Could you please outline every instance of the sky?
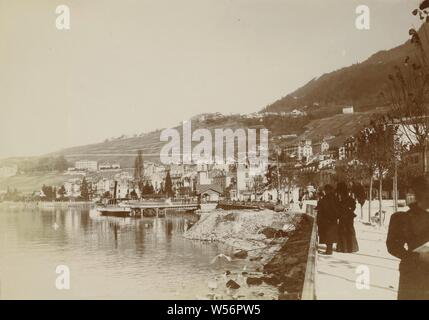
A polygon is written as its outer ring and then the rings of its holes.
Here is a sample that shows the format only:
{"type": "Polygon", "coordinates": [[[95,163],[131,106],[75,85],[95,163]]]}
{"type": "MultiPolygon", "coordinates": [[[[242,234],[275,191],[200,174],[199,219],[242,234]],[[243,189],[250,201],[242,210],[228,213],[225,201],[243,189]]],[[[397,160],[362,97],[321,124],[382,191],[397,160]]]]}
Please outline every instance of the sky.
{"type": "Polygon", "coordinates": [[[40,155],[67,147],[98,142],[125,134],[141,133],[172,126],[197,114],[208,112],[235,113],[248,113],[257,111],[301,86],[313,78],[323,74],[364,60],[377,51],[393,48],[407,40],[409,27],[420,24],[410,12],[420,1],[406,0],[131,0],[0,0],[0,157],[40,155]],[[359,30],[355,27],[356,7],[363,4],[370,8],[370,30],[359,30]],[[70,30],[58,30],[55,23],[57,16],[55,10],[58,5],[67,5],[70,9],[70,30]]]}

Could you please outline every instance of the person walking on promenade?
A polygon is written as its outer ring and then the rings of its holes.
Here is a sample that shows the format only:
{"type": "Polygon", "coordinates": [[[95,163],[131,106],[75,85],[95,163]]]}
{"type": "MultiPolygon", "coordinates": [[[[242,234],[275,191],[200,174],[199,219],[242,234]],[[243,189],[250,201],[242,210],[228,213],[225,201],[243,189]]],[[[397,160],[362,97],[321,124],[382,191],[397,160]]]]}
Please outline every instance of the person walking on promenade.
{"type": "Polygon", "coordinates": [[[338,236],[338,201],[335,195],[334,188],[329,184],[324,187],[325,192],[324,196],[320,198],[316,207],[317,211],[317,222],[319,238],[319,243],[326,244],[326,250],[325,254],[331,255],[333,251],[333,244],[337,242],[338,236]]]}
{"type": "Polygon", "coordinates": [[[339,237],[337,247],[337,251],[347,253],[357,252],[359,249],[355,231],[354,226],[354,219],[356,216],[354,212],[356,208],[356,201],[350,196],[349,191],[347,186],[344,182],[340,182],[337,186],[337,194],[339,202],[339,237]]]}
{"type": "Polygon", "coordinates": [[[391,216],[386,244],[389,253],[401,260],[399,267],[400,274],[398,296],[398,300],[429,300],[429,254],[428,245],[424,246],[429,242],[429,182],[427,178],[419,177],[414,180],[412,186],[415,196],[416,202],[409,205],[410,209],[406,212],[399,212],[395,213],[391,216]]]}

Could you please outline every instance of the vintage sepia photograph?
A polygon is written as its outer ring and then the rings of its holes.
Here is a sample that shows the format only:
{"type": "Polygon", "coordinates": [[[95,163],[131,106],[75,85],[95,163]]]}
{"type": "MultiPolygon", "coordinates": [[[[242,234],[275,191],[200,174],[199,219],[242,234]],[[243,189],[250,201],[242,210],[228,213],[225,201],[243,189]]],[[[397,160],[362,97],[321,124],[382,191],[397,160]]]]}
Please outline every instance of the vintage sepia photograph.
{"type": "Polygon", "coordinates": [[[267,316],[269,301],[290,300],[429,300],[429,0],[24,0],[0,0],[0,300],[145,300],[168,301],[158,311],[169,318],[181,316],[252,315],[267,316]]]}

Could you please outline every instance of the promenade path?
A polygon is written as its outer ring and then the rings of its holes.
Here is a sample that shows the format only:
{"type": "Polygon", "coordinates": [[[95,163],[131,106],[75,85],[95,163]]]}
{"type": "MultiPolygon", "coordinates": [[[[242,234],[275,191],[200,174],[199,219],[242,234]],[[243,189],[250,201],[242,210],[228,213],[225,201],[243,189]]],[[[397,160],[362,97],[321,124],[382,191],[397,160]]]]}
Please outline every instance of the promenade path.
{"type": "MultiPolygon", "coordinates": [[[[328,256],[320,254],[317,255],[316,274],[316,295],[317,299],[322,300],[334,299],[341,300],[359,300],[363,299],[378,300],[392,300],[396,299],[397,295],[399,274],[398,270],[399,260],[390,255],[387,251],[385,243],[388,230],[384,227],[379,228],[356,221],[355,226],[358,241],[360,249],[359,252],[350,254],[334,252],[332,256],[328,256]],[[359,289],[356,282],[363,269],[369,270],[369,289],[359,289]],[[364,267],[357,268],[360,266],[368,266],[364,267]]],[[[324,251],[324,245],[319,245],[319,251],[324,251]]]]}

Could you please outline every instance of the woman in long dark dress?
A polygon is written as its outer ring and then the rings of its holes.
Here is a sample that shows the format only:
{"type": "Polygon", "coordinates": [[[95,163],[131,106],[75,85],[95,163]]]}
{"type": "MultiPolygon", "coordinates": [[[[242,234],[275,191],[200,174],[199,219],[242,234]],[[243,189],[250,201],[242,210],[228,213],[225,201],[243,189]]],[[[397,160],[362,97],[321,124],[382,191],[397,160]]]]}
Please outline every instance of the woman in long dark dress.
{"type": "Polygon", "coordinates": [[[333,249],[333,244],[337,243],[338,239],[338,200],[335,194],[334,188],[330,185],[326,185],[324,189],[325,191],[325,195],[319,199],[316,209],[317,209],[317,220],[319,240],[319,244],[326,244],[326,250],[325,254],[332,255],[333,249]]]}
{"type": "Polygon", "coordinates": [[[346,184],[340,181],[337,186],[337,193],[339,204],[339,223],[338,228],[339,230],[337,246],[337,252],[343,252],[348,253],[357,252],[359,249],[355,231],[354,226],[354,219],[356,216],[354,212],[356,208],[356,201],[350,196],[348,188],[346,184]]]}
{"type": "Polygon", "coordinates": [[[418,177],[412,183],[416,199],[415,203],[410,204],[410,210],[406,212],[399,212],[395,213],[391,216],[386,244],[389,253],[401,260],[399,267],[400,275],[399,279],[398,300],[429,300],[429,253],[420,253],[413,251],[429,241],[429,180],[424,177],[418,177]]]}

